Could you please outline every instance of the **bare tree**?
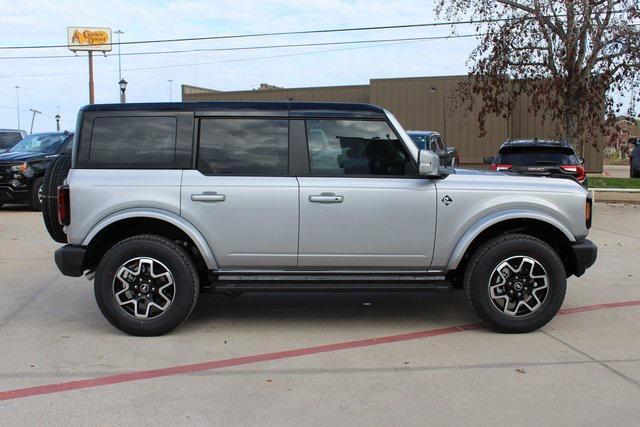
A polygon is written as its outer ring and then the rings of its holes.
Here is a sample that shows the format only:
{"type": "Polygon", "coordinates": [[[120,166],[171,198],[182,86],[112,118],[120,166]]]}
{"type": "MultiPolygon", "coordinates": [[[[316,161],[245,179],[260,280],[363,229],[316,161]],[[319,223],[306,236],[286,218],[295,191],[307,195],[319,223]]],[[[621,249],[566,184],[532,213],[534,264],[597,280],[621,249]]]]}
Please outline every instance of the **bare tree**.
{"type": "Polygon", "coordinates": [[[632,106],[640,97],[640,0],[517,0],[436,0],[437,15],[451,19],[472,18],[481,39],[469,58],[470,76],[458,89],[459,98],[472,109],[474,98],[480,96],[483,101],[478,118],[482,133],[487,115],[495,114],[507,117],[513,109],[518,96],[525,95],[530,97],[532,111],[546,120],[552,120],[560,136],[572,143],[582,154],[585,141],[595,145],[603,139],[595,137],[602,134],[607,125],[612,124],[623,103],[613,101],[620,94],[631,98],[632,106]]]}

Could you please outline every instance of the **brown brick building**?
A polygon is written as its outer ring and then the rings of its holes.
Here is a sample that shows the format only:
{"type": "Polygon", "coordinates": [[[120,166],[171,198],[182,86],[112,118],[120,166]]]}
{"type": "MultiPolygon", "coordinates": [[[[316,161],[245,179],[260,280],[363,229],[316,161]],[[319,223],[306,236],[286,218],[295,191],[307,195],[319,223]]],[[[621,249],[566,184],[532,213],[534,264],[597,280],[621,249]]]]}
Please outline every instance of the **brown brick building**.
{"type": "MultiPolygon", "coordinates": [[[[182,86],[182,101],[219,101],[223,100],[262,101],[278,101],[283,100],[369,103],[381,106],[393,112],[407,130],[434,130],[443,134],[448,145],[458,147],[461,164],[472,165],[482,164],[482,157],[495,155],[500,144],[510,138],[558,138],[554,133],[552,123],[545,122],[528,111],[528,100],[524,97],[518,100],[518,105],[509,119],[495,116],[488,119],[486,125],[486,135],[480,137],[476,111],[469,112],[462,108],[455,108],[451,96],[457,85],[465,76],[446,76],[442,77],[429,77],[373,79],[366,85],[296,88],[280,88],[269,85],[261,85],[261,89],[245,91],[220,91],[186,85],[182,86]]],[[[584,154],[587,170],[591,172],[602,172],[602,153],[589,146],[584,154]]]]}

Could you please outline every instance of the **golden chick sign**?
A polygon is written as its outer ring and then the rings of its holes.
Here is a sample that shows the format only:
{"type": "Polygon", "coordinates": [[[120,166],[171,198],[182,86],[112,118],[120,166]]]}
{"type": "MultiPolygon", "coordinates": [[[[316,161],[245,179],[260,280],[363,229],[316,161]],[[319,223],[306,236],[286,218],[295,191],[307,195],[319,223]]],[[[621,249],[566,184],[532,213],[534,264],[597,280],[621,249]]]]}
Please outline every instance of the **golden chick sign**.
{"type": "Polygon", "coordinates": [[[107,52],[112,50],[111,41],[111,29],[109,28],[81,27],[68,27],[68,46],[71,51],[98,51],[107,52]]]}

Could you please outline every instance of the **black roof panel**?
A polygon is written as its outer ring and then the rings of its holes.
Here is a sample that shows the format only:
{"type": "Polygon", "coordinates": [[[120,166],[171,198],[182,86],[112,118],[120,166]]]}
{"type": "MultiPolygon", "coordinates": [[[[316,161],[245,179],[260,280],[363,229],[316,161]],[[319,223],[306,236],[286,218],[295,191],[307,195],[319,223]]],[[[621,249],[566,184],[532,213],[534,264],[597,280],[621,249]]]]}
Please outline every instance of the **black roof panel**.
{"type": "Polygon", "coordinates": [[[305,102],[283,101],[279,102],[241,101],[220,101],[216,102],[135,103],[117,104],[93,104],[82,107],[81,111],[194,111],[201,115],[272,115],[298,117],[345,117],[384,118],[385,114],[382,108],[369,104],[314,102],[305,102]]]}

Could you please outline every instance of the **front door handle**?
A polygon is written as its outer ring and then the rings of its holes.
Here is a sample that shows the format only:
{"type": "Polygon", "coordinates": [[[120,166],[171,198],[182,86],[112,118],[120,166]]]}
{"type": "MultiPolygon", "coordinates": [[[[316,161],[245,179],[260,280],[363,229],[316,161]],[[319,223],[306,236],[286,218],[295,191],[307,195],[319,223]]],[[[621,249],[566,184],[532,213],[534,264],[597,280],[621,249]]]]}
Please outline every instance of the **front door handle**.
{"type": "Polygon", "coordinates": [[[322,193],[319,195],[313,195],[309,196],[309,201],[315,203],[342,203],[344,198],[340,195],[337,195],[333,193],[322,193]]]}
{"type": "Polygon", "coordinates": [[[191,200],[198,202],[223,202],[226,200],[226,196],[223,194],[218,194],[215,192],[206,192],[199,194],[191,194],[191,200]]]}

